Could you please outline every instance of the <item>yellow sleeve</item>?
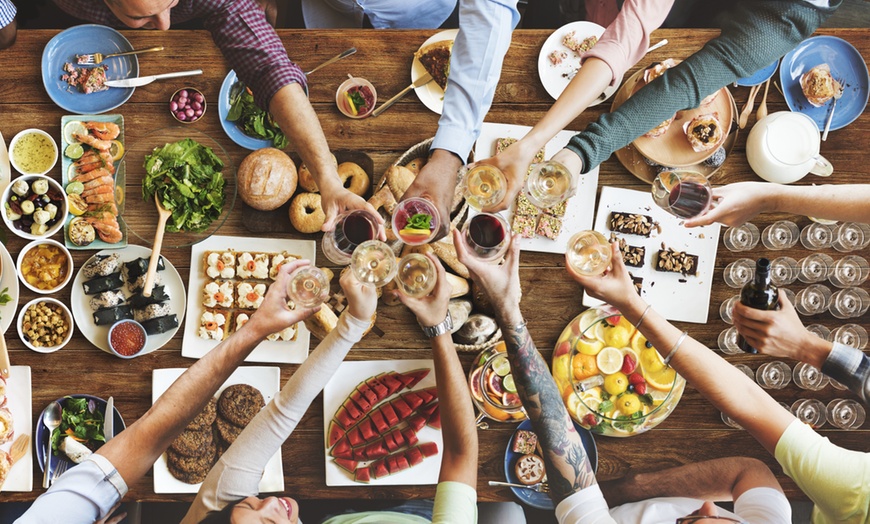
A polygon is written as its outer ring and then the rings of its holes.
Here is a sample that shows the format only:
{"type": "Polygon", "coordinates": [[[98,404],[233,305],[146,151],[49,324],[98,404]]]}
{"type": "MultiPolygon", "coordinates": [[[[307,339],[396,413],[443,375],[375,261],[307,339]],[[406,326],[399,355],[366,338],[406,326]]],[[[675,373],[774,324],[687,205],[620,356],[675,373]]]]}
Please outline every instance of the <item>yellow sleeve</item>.
{"type": "Polygon", "coordinates": [[[433,511],[432,524],[438,524],[442,523],[449,524],[476,524],[478,515],[476,489],[464,483],[452,481],[439,482],[437,487],[433,511]]]}

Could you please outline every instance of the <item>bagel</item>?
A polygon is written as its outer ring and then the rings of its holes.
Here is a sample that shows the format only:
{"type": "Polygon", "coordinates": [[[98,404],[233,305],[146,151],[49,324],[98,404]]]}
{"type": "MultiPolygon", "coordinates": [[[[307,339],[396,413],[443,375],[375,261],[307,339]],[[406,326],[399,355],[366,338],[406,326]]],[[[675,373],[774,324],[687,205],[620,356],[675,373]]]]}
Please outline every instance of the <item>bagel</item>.
{"type": "Polygon", "coordinates": [[[345,162],[338,165],[337,169],[339,177],[344,187],[353,193],[359,196],[363,196],[368,190],[371,184],[370,177],[358,164],[351,162],[345,162]]]}
{"type": "Polygon", "coordinates": [[[325,214],[322,207],[321,200],[321,195],[316,193],[299,193],[292,199],[289,209],[289,216],[291,223],[295,229],[301,233],[315,233],[321,231],[325,220],[325,214]]]}
{"type": "MultiPolygon", "coordinates": [[[[319,190],[313,176],[303,161],[298,169],[299,184],[305,191],[312,192],[318,192],[319,190]]],[[[334,154],[331,154],[334,166],[338,166],[337,160],[334,154]]]]}
{"type": "Polygon", "coordinates": [[[237,172],[237,182],[239,194],[247,205],[259,210],[268,211],[276,209],[288,201],[296,189],[297,183],[297,172],[294,163],[284,152],[274,148],[263,148],[249,154],[241,163],[237,172]]]}

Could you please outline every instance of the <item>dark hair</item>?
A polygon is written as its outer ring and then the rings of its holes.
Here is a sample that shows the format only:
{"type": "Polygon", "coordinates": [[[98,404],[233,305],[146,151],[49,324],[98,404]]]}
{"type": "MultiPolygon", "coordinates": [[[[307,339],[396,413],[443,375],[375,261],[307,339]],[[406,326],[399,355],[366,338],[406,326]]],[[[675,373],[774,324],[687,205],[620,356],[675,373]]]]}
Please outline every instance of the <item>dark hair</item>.
{"type": "Polygon", "coordinates": [[[209,513],[204,519],[200,521],[200,524],[229,524],[231,521],[231,514],[235,507],[241,500],[229,504],[219,511],[209,513]]]}

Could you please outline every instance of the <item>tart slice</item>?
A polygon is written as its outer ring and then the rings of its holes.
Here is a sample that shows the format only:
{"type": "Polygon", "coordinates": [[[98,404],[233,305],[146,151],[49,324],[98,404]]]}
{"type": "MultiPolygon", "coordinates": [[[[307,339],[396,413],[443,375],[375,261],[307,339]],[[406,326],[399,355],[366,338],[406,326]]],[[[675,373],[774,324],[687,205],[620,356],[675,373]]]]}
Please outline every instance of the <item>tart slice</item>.
{"type": "Polygon", "coordinates": [[[453,44],[453,40],[445,40],[443,41],[434,42],[423,47],[416,52],[415,56],[427,72],[432,75],[433,79],[442,89],[446,89],[447,80],[449,73],[449,64],[453,44]]]}
{"type": "Polygon", "coordinates": [[[684,131],[689,142],[695,152],[704,152],[717,148],[723,137],[724,132],[721,124],[718,118],[718,113],[714,113],[699,115],[684,125],[684,131]]]}

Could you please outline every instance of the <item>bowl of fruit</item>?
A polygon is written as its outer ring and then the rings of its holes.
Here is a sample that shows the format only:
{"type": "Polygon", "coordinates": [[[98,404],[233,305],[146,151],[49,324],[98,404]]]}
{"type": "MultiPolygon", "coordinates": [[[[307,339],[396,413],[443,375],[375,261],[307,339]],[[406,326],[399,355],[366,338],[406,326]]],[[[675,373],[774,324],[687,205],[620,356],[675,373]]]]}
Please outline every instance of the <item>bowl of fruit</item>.
{"type": "Polygon", "coordinates": [[[501,422],[517,422],[528,419],[518,394],[506,352],[505,342],[500,342],[495,345],[482,351],[475,360],[469,376],[469,386],[471,391],[473,402],[479,411],[477,422],[479,426],[485,429],[484,417],[501,422]]]}
{"type": "Polygon", "coordinates": [[[657,351],[638,330],[610,305],[587,310],[572,320],[559,337],[553,356],[552,369],[554,377],[570,414],[580,424],[591,431],[608,436],[627,437],[645,432],[661,423],[674,410],[684,391],[685,381],[674,369],[666,365],[657,351]]]}

